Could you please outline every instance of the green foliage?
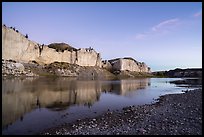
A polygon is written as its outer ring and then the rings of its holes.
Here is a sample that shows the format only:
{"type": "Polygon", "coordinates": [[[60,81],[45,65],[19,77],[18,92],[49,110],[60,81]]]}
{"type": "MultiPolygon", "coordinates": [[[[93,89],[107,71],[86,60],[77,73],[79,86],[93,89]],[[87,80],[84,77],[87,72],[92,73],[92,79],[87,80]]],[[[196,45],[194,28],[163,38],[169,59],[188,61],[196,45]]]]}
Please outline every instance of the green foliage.
{"type": "Polygon", "coordinates": [[[166,75],[166,72],[162,71],[158,72],[155,72],[153,76],[156,77],[162,77],[160,78],[164,77],[168,77],[166,75]]]}

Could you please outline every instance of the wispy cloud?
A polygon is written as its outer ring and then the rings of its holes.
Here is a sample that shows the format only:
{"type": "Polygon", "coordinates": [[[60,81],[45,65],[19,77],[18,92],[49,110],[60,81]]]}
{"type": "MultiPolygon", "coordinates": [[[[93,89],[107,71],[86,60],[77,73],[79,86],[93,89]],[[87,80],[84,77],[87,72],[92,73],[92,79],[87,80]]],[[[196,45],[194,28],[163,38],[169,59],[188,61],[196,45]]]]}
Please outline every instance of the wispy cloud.
{"type": "Polygon", "coordinates": [[[178,24],[179,20],[180,19],[176,18],[174,19],[166,20],[153,27],[152,26],[152,31],[154,31],[154,32],[166,29],[171,28],[178,24]]]}
{"type": "Polygon", "coordinates": [[[144,34],[140,33],[142,34],[137,34],[135,38],[139,40],[142,39],[144,39],[147,35],[148,34],[144,34]]]}
{"type": "Polygon", "coordinates": [[[194,14],[194,17],[197,17],[202,16],[202,10],[194,14]]]}
{"type": "Polygon", "coordinates": [[[178,18],[174,18],[172,19],[171,19],[163,21],[156,25],[152,27],[151,28],[150,30],[144,33],[140,33],[135,36],[135,38],[139,40],[144,39],[152,35],[161,34],[167,33],[168,32],[172,29],[175,28],[179,23],[180,25],[180,20],[178,18]]]}

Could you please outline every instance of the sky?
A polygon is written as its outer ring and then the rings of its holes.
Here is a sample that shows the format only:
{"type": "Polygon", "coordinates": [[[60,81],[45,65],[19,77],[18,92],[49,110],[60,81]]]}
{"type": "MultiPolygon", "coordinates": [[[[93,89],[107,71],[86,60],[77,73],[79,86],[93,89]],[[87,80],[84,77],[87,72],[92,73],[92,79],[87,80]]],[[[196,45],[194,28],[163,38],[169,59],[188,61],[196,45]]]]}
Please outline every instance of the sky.
{"type": "Polygon", "coordinates": [[[11,26],[16,28],[21,34],[28,34],[30,40],[47,45],[51,43],[62,42],[66,43],[76,48],[86,48],[91,47],[101,54],[102,60],[107,60],[116,58],[131,57],[140,62],[145,62],[151,69],[151,71],[155,71],[168,70],[178,68],[202,68],[202,2],[58,2],[2,2],[2,23],[9,27],[11,26]]]}

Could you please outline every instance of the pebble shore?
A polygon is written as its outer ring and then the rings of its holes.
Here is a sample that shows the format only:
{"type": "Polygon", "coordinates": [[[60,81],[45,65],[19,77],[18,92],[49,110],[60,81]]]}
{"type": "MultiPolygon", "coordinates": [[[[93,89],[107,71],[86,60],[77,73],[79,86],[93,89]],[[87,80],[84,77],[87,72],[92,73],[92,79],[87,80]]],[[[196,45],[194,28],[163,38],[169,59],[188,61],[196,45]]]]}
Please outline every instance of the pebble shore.
{"type": "Polygon", "coordinates": [[[202,135],[202,88],[198,89],[185,91],[186,92],[182,94],[173,94],[161,96],[156,103],[148,105],[136,106],[130,106],[117,111],[109,111],[102,115],[95,118],[91,118],[87,119],[79,120],[71,124],[66,124],[56,128],[51,128],[39,134],[48,135],[202,135]]]}

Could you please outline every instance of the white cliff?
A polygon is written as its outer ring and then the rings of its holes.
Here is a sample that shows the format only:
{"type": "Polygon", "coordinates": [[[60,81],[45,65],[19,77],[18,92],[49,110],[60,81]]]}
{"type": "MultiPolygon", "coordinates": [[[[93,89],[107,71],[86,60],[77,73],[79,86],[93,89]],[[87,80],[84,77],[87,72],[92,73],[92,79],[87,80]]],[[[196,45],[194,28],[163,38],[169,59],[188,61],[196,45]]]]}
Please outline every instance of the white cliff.
{"type": "Polygon", "coordinates": [[[93,49],[86,48],[82,49],[78,49],[74,51],[65,50],[64,52],[58,52],[54,49],[47,46],[43,46],[43,48],[41,52],[39,46],[41,45],[27,38],[22,34],[12,29],[5,26],[2,26],[2,59],[7,60],[11,59],[12,60],[20,61],[25,62],[35,61],[42,64],[49,64],[55,62],[66,62],[72,64],[76,64],[82,66],[96,66],[101,67],[101,58],[99,53],[98,53],[93,49]]]}

